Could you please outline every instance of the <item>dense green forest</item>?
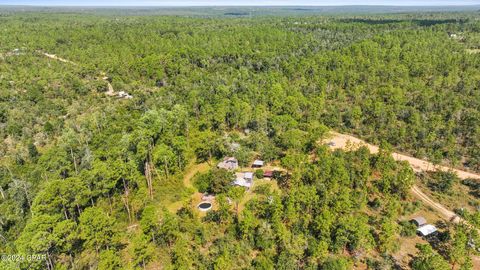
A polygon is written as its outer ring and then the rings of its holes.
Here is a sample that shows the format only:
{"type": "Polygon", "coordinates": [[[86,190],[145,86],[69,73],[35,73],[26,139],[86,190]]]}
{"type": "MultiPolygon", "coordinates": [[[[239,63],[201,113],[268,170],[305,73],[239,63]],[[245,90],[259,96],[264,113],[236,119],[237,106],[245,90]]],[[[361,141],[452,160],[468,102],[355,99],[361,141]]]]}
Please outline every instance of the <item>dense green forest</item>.
{"type": "MultiPolygon", "coordinates": [[[[0,269],[208,269],[396,269],[395,257],[401,237],[412,237],[412,228],[401,219],[421,208],[407,192],[418,178],[406,163],[395,162],[390,155],[392,149],[443,164],[480,172],[480,22],[478,13],[445,13],[350,16],[305,16],[221,17],[143,16],[66,12],[0,12],[0,215],[0,254],[45,254],[46,259],[20,262],[0,260],[0,269]],[[270,183],[257,186],[247,193],[230,185],[231,175],[213,167],[225,156],[235,156],[244,167],[257,157],[284,169],[270,183]],[[370,154],[365,147],[353,152],[331,151],[319,142],[330,129],[350,133],[383,147],[379,154],[370,154]],[[191,198],[198,189],[215,193],[216,206],[206,214],[199,213],[191,198]],[[193,176],[193,185],[186,185],[184,179],[199,163],[208,169],[193,176]],[[133,98],[118,98],[121,90],[133,98]]],[[[408,267],[419,269],[474,269],[468,255],[479,253],[471,243],[480,243],[478,230],[464,225],[447,224],[442,233],[443,245],[420,244],[408,267]]]]}

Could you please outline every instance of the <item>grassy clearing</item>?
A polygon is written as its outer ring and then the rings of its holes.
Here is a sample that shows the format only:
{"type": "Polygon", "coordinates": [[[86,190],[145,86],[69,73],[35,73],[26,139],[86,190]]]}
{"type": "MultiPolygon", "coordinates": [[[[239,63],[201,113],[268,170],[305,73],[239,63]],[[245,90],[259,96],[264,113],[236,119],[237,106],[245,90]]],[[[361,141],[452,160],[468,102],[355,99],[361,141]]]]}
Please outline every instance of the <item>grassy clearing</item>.
{"type": "Polygon", "coordinates": [[[462,208],[467,209],[470,211],[476,211],[476,207],[473,205],[480,204],[480,200],[477,199],[471,195],[468,187],[464,185],[459,182],[454,183],[454,184],[448,193],[435,192],[430,189],[426,183],[422,182],[418,184],[422,191],[427,195],[447,208],[451,210],[462,208]]]}
{"type": "MultiPolygon", "coordinates": [[[[403,266],[408,266],[411,260],[418,252],[415,244],[425,244],[428,242],[422,238],[418,236],[406,237],[400,237],[400,235],[398,239],[399,249],[392,255],[398,263],[403,266]]],[[[425,218],[429,224],[440,225],[438,224],[446,221],[438,214],[438,212],[432,209],[427,205],[423,204],[418,210],[414,212],[401,217],[400,220],[404,220],[408,221],[416,217],[421,216],[425,218]]]]}
{"type": "Polygon", "coordinates": [[[197,164],[195,162],[191,162],[186,171],[182,179],[183,189],[186,191],[180,193],[182,194],[186,192],[188,196],[181,196],[167,205],[167,210],[173,213],[177,212],[180,209],[191,201],[191,204],[201,200],[201,194],[197,191],[192,182],[193,177],[198,173],[203,173],[207,171],[211,168],[211,165],[206,162],[197,164]]]}
{"type": "Polygon", "coordinates": [[[254,180],[252,187],[247,191],[239,204],[239,212],[243,211],[243,210],[248,202],[259,195],[254,192],[255,188],[262,185],[268,185],[270,186],[272,191],[278,191],[280,190],[275,180],[270,180],[266,178],[262,179],[258,179],[254,180]]]}

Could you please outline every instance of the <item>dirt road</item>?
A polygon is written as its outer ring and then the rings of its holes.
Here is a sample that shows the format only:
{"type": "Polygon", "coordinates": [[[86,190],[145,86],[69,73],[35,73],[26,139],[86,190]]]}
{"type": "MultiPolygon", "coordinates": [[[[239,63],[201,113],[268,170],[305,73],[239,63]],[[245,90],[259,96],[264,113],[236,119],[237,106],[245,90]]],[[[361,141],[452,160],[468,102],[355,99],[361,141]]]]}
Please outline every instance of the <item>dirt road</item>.
{"type": "Polygon", "coordinates": [[[453,212],[449,210],[442,205],[434,201],[420,190],[417,186],[413,186],[411,190],[414,195],[428,205],[440,213],[441,216],[445,219],[451,221],[455,223],[463,222],[464,220],[453,212]]]}
{"type": "MultiPolygon", "coordinates": [[[[476,179],[480,179],[480,175],[444,166],[436,166],[432,163],[424,160],[398,153],[392,153],[393,158],[398,161],[407,161],[411,166],[413,170],[417,172],[426,171],[438,170],[447,171],[454,171],[461,179],[472,178],[476,179]]],[[[361,146],[366,146],[372,153],[376,153],[379,151],[379,147],[371,144],[369,144],[362,140],[357,138],[350,135],[342,134],[334,132],[331,132],[331,138],[327,139],[326,142],[332,142],[336,145],[330,146],[335,149],[337,148],[348,149],[353,150],[361,146]]]]}
{"type": "MultiPolygon", "coordinates": [[[[74,62],[57,56],[58,55],[46,53],[44,52],[39,52],[48,58],[53,59],[64,63],[68,63],[73,65],[77,65],[78,64],[74,62]]],[[[116,96],[119,94],[117,93],[116,93],[112,85],[108,79],[110,79],[108,77],[104,76],[103,75],[102,80],[106,82],[107,86],[107,92],[105,92],[106,95],[111,96],[116,96]]],[[[104,72],[102,72],[100,73],[104,75],[104,72]]]]}
{"type": "MultiPolygon", "coordinates": [[[[182,181],[184,186],[190,189],[196,190],[193,185],[192,181],[194,176],[198,173],[203,173],[209,170],[212,167],[207,162],[196,164],[195,162],[191,162],[186,170],[185,174],[182,181]]],[[[185,200],[180,200],[173,202],[166,207],[171,213],[175,213],[185,205],[185,200]]],[[[196,203],[200,202],[203,194],[199,192],[194,192],[190,198],[196,203]]]]}
{"type": "Polygon", "coordinates": [[[206,162],[197,164],[196,164],[193,162],[192,162],[186,172],[183,178],[183,180],[184,186],[189,188],[193,187],[192,178],[198,173],[203,173],[207,171],[212,167],[206,162]]]}
{"type": "Polygon", "coordinates": [[[68,63],[73,65],[77,65],[76,63],[66,59],[59,57],[54,54],[44,53],[42,53],[43,55],[47,57],[61,62],[68,63]]]}
{"type": "MultiPolygon", "coordinates": [[[[392,153],[393,158],[398,161],[407,161],[415,172],[438,170],[447,171],[454,171],[462,179],[471,178],[480,179],[480,175],[444,166],[436,166],[430,162],[398,153],[392,153]]],[[[370,151],[372,153],[376,153],[379,151],[379,147],[368,143],[360,139],[350,135],[342,134],[335,132],[331,132],[331,136],[323,142],[329,143],[331,148],[335,149],[354,150],[362,146],[366,146],[370,151]]],[[[439,212],[445,219],[456,223],[465,221],[459,217],[453,212],[447,209],[447,208],[433,200],[420,190],[417,186],[413,186],[411,190],[413,194],[427,205],[439,212]]]]}

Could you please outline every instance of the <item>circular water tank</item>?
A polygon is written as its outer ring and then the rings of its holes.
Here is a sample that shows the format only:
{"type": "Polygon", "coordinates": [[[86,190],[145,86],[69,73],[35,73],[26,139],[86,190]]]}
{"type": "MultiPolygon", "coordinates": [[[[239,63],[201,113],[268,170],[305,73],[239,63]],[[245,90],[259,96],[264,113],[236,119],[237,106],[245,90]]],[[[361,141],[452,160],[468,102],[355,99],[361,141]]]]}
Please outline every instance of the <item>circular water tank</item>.
{"type": "Polygon", "coordinates": [[[212,203],[207,201],[205,201],[201,202],[198,206],[198,208],[199,210],[204,212],[209,211],[212,207],[212,203]]]}

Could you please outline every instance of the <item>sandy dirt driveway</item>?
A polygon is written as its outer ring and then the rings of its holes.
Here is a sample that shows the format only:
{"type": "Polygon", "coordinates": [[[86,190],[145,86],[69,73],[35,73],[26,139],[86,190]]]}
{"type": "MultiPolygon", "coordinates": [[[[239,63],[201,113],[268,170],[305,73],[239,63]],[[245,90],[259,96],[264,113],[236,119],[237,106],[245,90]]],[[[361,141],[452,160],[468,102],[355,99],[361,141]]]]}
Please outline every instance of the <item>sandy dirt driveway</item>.
{"type": "MultiPolygon", "coordinates": [[[[392,155],[395,160],[400,161],[407,161],[415,172],[438,170],[445,171],[453,171],[462,179],[471,178],[476,179],[480,179],[480,175],[444,166],[436,166],[432,163],[427,161],[402,154],[393,152],[392,155]]],[[[354,150],[362,146],[366,146],[370,151],[372,153],[378,153],[380,147],[367,143],[360,139],[353,136],[330,131],[330,137],[324,140],[324,143],[329,144],[332,149],[354,150]]],[[[431,198],[420,190],[421,189],[414,185],[411,190],[414,195],[428,205],[437,211],[447,220],[455,222],[464,222],[464,220],[442,205],[436,202],[431,198]]]]}
{"type": "MultiPolygon", "coordinates": [[[[394,152],[392,155],[395,160],[400,161],[407,161],[411,166],[413,170],[417,172],[426,171],[438,170],[447,171],[454,171],[462,179],[471,178],[476,179],[480,179],[480,175],[453,168],[448,167],[444,166],[435,166],[433,163],[420,159],[394,152]]],[[[325,140],[326,143],[332,142],[335,144],[331,146],[334,149],[340,148],[343,149],[349,149],[353,150],[361,146],[365,146],[369,149],[371,153],[376,153],[379,151],[379,147],[368,143],[360,139],[350,135],[342,134],[335,132],[331,132],[331,137],[325,140]]]]}

